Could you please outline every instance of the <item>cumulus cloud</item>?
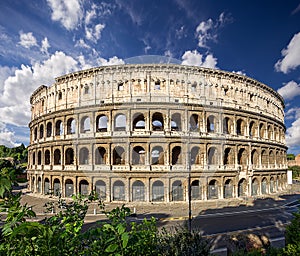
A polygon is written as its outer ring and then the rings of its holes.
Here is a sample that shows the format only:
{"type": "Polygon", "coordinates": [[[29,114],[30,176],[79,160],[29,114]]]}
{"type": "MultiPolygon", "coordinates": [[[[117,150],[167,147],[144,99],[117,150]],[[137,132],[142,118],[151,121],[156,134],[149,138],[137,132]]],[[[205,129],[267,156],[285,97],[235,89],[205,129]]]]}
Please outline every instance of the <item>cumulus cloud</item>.
{"type": "Polygon", "coordinates": [[[66,1],[62,0],[47,0],[47,2],[52,11],[52,15],[51,16],[52,20],[57,21],[59,21],[67,30],[71,30],[75,29],[82,19],[83,15],[82,1],[80,0],[70,0],[66,1]]]}
{"type": "Polygon", "coordinates": [[[18,126],[26,126],[30,120],[30,106],[29,99],[32,92],[41,84],[50,85],[54,82],[54,78],[58,76],[78,69],[77,61],[62,52],[57,52],[48,59],[41,63],[37,62],[31,66],[22,65],[19,69],[15,70],[14,74],[8,77],[1,86],[0,103],[0,114],[2,121],[8,124],[12,124],[18,126]]]}
{"type": "Polygon", "coordinates": [[[214,21],[211,18],[205,21],[201,21],[197,27],[196,30],[196,36],[198,40],[198,46],[204,48],[208,48],[207,44],[209,40],[210,41],[216,41],[217,39],[217,33],[220,28],[224,26],[224,24],[230,20],[224,13],[221,13],[218,19],[214,21]]]}
{"type": "Polygon", "coordinates": [[[7,128],[5,124],[6,123],[4,123],[0,121],[0,145],[4,145],[8,147],[15,147],[19,145],[19,143],[16,143],[16,140],[15,133],[7,128]]]}
{"type": "Polygon", "coordinates": [[[116,65],[125,64],[124,60],[119,58],[115,56],[112,57],[108,59],[110,60],[107,60],[103,58],[99,58],[98,60],[99,64],[104,66],[109,65],[116,65]]]}
{"type": "Polygon", "coordinates": [[[87,27],[85,27],[86,36],[86,40],[87,39],[91,41],[96,42],[100,39],[102,30],[106,27],[105,26],[104,24],[98,24],[91,28],[87,27]]]}
{"type": "Polygon", "coordinates": [[[298,84],[294,81],[290,81],[282,87],[278,89],[278,93],[286,100],[290,100],[299,95],[300,95],[300,84],[298,84]]]}
{"type": "Polygon", "coordinates": [[[201,54],[196,50],[192,50],[194,51],[187,51],[183,54],[182,59],[182,65],[187,65],[200,66],[210,68],[216,68],[217,63],[217,59],[211,54],[208,54],[206,57],[201,54]]]}
{"type": "Polygon", "coordinates": [[[299,65],[300,67],[300,32],[296,34],[295,34],[289,43],[286,49],[283,49],[281,52],[283,59],[277,61],[275,65],[275,67],[276,71],[285,73],[286,74],[290,71],[296,69],[299,65]]]}
{"type": "Polygon", "coordinates": [[[26,33],[22,33],[24,32],[20,31],[20,39],[19,44],[28,49],[34,46],[38,46],[36,38],[33,36],[32,32],[26,33]]]}
{"type": "Polygon", "coordinates": [[[291,148],[299,146],[300,142],[300,108],[294,108],[289,110],[287,116],[289,116],[293,115],[293,117],[295,120],[287,130],[286,133],[286,140],[287,146],[291,148]]]}
{"type": "Polygon", "coordinates": [[[48,48],[50,48],[50,45],[46,36],[42,41],[40,51],[41,49],[41,52],[48,55],[48,48]]]}

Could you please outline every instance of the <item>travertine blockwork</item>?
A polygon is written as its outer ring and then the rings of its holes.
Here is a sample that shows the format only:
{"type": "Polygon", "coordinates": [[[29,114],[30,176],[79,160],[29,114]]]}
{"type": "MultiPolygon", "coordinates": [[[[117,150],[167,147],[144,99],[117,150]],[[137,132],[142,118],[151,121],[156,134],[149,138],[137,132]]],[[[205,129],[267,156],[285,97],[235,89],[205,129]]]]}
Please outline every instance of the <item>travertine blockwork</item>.
{"type": "Polygon", "coordinates": [[[125,65],[94,68],[72,73],[56,78],[56,82],[50,87],[42,85],[31,95],[32,119],[29,125],[31,132],[28,169],[29,187],[33,192],[45,194],[52,193],[66,197],[76,193],[88,194],[95,189],[105,201],[130,201],[163,202],[188,200],[188,177],[191,177],[192,200],[205,200],[258,195],[278,192],[286,187],[286,153],[284,117],[284,102],[280,95],[270,87],[248,77],[224,71],[189,66],[162,64],[152,65],[125,65]]]}

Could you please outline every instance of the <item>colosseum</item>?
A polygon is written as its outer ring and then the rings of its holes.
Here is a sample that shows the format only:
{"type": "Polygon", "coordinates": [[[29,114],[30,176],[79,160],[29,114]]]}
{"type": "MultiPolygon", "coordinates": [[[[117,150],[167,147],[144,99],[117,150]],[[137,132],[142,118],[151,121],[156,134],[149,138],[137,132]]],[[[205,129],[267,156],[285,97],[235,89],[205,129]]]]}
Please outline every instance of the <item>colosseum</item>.
{"type": "Polygon", "coordinates": [[[94,190],[107,202],[132,202],[136,201],[159,202],[188,201],[191,195],[191,200],[211,200],[255,196],[276,193],[286,188],[287,172],[284,115],[284,103],[282,97],[270,87],[246,76],[220,70],[173,64],[125,64],[112,66],[103,66],[75,72],[58,77],[53,85],[49,86],[42,85],[35,90],[30,98],[32,115],[30,125],[30,137],[28,171],[29,189],[34,193],[59,195],[66,198],[76,193],[87,194],[94,190]]]}

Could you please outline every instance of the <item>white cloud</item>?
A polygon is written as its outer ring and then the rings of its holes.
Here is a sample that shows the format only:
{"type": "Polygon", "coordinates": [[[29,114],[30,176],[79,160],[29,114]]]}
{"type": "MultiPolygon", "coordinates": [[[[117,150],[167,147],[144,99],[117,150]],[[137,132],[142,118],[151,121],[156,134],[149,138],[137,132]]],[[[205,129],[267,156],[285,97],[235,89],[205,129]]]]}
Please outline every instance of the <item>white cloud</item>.
{"type": "Polygon", "coordinates": [[[176,29],[175,34],[177,39],[180,39],[187,36],[186,34],[186,30],[184,25],[182,26],[178,29],[176,29]]]}
{"type": "Polygon", "coordinates": [[[109,65],[116,65],[125,64],[125,62],[121,59],[117,58],[119,57],[114,56],[110,58],[108,59],[110,60],[107,60],[103,58],[99,58],[98,60],[99,64],[104,66],[109,65]]]}
{"type": "Polygon", "coordinates": [[[299,95],[300,95],[300,84],[298,84],[294,81],[290,81],[282,87],[278,89],[278,93],[286,100],[290,100],[299,95]]]}
{"type": "Polygon", "coordinates": [[[76,42],[75,47],[79,47],[88,49],[92,48],[86,43],[85,43],[84,39],[80,39],[76,42]]]}
{"type": "Polygon", "coordinates": [[[3,89],[0,95],[0,114],[2,121],[8,124],[12,124],[18,126],[27,126],[30,119],[30,106],[29,99],[32,92],[41,84],[50,85],[54,82],[54,78],[58,76],[78,69],[77,61],[61,52],[56,52],[47,60],[41,63],[35,63],[32,67],[23,65],[4,81],[4,84],[0,84],[3,89]]]}
{"type": "Polygon", "coordinates": [[[33,36],[32,32],[26,33],[22,33],[24,32],[20,31],[20,39],[19,44],[28,49],[34,46],[38,46],[36,38],[33,36]]]}
{"type": "Polygon", "coordinates": [[[15,147],[19,145],[19,143],[16,143],[16,140],[15,133],[7,128],[5,124],[6,123],[4,123],[0,121],[0,145],[4,145],[8,147],[15,147]]]}
{"type": "Polygon", "coordinates": [[[85,24],[87,25],[91,23],[92,19],[94,19],[96,16],[96,6],[94,3],[92,6],[92,9],[86,12],[85,19],[85,24]]]}
{"type": "Polygon", "coordinates": [[[218,29],[222,27],[227,22],[230,20],[223,12],[219,16],[218,20],[214,21],[211,18],[205,21],[200,22],[196,29],[196,36],[198,39],[198,46],[204,48],[208,48],[207,44],[209,40],[216,41],[217,39],[217,33],[218,29]]]}
{"type": "Polygon", "coordinates": [[[86,36],[87,39],[92,41],[95,42],[96,42],[100,39],[102,30],[106,27],[105,26],[104,24],[98,24],[93,28],[89,28],[87,27],[85,28],[86,36]]]}
{"type": "Polygon", "coordinates": [[[299,65],[300,67],[300,32],[296,34],[295,34],[289,43],[286,49],[283,49],[281,52],[283,59],[277,61],[275,65],[275,69],[286,74],[290,71],[296,69],[299,65]]]}
{"type": "Polygon", "coordinates": [[[187,65],[200,66],[210,68],[216,68],[217,63],[217,59],[211,54],[209,54],[205,57],[196,50],[192,50],[194,51],[187,51],[183,54],[182,59],[182,65],[187,65]]]}
{"type": "Polygon", "coordinates": [[[300,11],[300,3],[292,12],[291,14],[293,15],[300,11]]]}
{"type": "Polygon", "coordinates": [[[82,1],[80,0],[47,0],[47,2],[52,11],[52,17],[51,15],[52,20],[61,22],[61,23],[67,30],[71,30],[75,29],[80,22],[83,16],[82,1]]]}
{"type": "Polygon", "coordinates": [[[50,48],[50,45],[46,36],[42,41],[41,48],[40,47],[41,52],[48,55],[48,48],[50,48]]]}

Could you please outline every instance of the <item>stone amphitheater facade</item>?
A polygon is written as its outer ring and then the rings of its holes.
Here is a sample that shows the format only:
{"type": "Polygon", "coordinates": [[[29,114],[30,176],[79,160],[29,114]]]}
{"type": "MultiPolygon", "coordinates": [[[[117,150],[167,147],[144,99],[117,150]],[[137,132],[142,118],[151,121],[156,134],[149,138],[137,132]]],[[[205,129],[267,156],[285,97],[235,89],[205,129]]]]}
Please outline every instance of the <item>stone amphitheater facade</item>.
{"type": "Polygon", "coordinates": [[[172,64],[143,64],[141,65],[122,65],[97,67],[72,73],[56,78],[55,83],[49,87],[42,85],[30,97],[32,116],[30,124],[30,137],[28,171],[29,189],[35,193],[60,195],[64,198],[76,193],[87,194],[95,190],[105,201],[130,202],[138,201],[157,202],[188,201],[190,184],[192,200],[210,200],[254,196],[275,193],[286,188],[287,173],[284,115],[284,103],[282,97],[270,87],[246,76],[220,70],[172,64]]]}

